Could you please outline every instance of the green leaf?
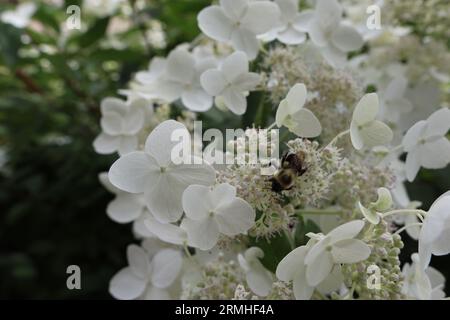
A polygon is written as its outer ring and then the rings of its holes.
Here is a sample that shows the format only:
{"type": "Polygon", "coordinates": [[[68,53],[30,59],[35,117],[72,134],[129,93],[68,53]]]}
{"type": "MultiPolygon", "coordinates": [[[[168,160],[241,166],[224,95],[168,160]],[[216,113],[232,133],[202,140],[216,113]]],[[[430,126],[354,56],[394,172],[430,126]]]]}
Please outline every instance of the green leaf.
{"type": "Polygon", "coordinates": [[[319,233],[320,229],[312,220],[308,220],[305,222],[303,218],[299,217],[299,221],[296,227],[295,232],[294,239],[296,247],[304,245],[308,242],[309,238],[305,235],[311,232],[315,233],[319,233]]]}
{"type": "Polygon", "coordinates": [[[20,37],[21,35],[21,30],[14,27],[8,24],[0,23],[0,54],[2,59],[6,64],[10,66],[14,66],[18,61],[18,51],[21,45],[20,37]]]}
{"type": "Polygon", "coordinates": [[[258,247],[262,249],[264,253],[264,258],[260,260],[264,266],[269,270],[275,273],[277,267],[280,261],[291,251],[291,247],[288,239],[285,234],[280,234],[268,240],[262,239],[255,240],[254,238],[250,240],[250,246],[254,246],[258,247]]]}
{"type": "Polygon", "coordinates": [[[95,22],[86,32],[78,37],[78,42],[81,48],[85,48],[88,47],[97,42],[105,35],[109,21],[109,17],[105,17],[97,20],[95,22]]]}

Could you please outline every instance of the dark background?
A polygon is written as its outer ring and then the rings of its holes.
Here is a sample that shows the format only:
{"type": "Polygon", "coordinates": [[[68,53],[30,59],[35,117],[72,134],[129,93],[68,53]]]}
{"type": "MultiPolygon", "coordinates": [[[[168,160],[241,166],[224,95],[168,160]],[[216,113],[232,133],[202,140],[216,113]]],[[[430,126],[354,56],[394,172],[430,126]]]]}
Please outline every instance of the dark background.
{"type": "MultiPolygon", "coordinates": [[[[97,174],[108,169],[114,157],[95,155],[91,143],[98,133],[99,101],[105,96],[116,95],[117,89],[124,88],[134,72],[146,68],[152,56],[166,54],[177,44],[194,39],[197,34],[196,14],[210,2],[206,0],[160,0],[148,2],[148,7],[135,13],[134,26],[119,39],[129,45],[123,49],[106,48],[102,45],[110,18],[87,18],[83,22],[89,25],[88,31],[76,33],[71,37],[67,47],[50,54],[40,48],[41,44],[55,45],[61,32],[60,25],[66,16],[63,9],[41,3],[34,17],[45,27],[45,31],[38,33],[27,29],[19,30],[0,22],[0,147],[8,152],[8,162],[0,171],[0,299],[65,299],[90,298],[109,299],[108,286],[110,278],[126,264],[125,255],[126,246],[134,241],[129,225],[120,225],[113,222],[106,216],[105,209],[112,196],[98,183],[97,174]],[[155,49],[148,45],[135,45],[151,16],[163,22],[167,36],[167,49],[155,49]],[[82,273],[82,290],[67,290],[66,285],[66,267],[72,264],[79,265],[82,273]],[[24,48],[34,48],[40,52],[37,57],[20,58],[18,52],[24,48]],[[21,43],[20,38],[25,33],[32,41],[27,44],[21,43]],[[105,69],[104,62],[117,61],[115,65],[105,69]],[[79,67],[75,70],[71,65],[75,60],[79,67]]],[[[450,189],[450,169],[436,171],[422,171],[417,181],[408,185],[412,198],[422,201],[425,209],[441,194],[450,189]]],[[[433,265],[450,278],[450,258],[433,258],[433,265]]],[[[418,244],[405,238],[406,247],[401,256],[407,260],[416,249],[418,244]]],[[[66,1],[64,8],[79,1],[66,1]]],[[[0,9],[9,8],[2,2],[0,9]]]]}

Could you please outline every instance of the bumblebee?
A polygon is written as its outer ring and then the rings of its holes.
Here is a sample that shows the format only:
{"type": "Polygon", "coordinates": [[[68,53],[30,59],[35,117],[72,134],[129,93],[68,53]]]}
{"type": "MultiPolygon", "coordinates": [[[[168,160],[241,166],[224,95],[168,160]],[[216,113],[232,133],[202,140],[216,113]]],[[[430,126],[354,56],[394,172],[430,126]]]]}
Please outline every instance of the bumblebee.
{"type": "Polygon", "coordinates": [[[290,190],[294,185],[296,178],[303,175],[307,171],[306,167],[304,163],[305,159],[305,155],[303,151],[296,152],[298,153],[289,152],[284,155],[281,160],[281,164],[280,169],[277,170],[271,179],[272,185],[272,191],[276,192],[280,192],[284,190],[290,190]]]}

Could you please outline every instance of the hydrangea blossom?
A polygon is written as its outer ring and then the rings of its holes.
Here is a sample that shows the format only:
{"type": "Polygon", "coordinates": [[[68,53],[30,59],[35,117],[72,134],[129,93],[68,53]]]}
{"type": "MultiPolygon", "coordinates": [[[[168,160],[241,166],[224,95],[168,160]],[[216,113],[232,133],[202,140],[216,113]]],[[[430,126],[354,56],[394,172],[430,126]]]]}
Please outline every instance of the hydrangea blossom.
{"type": "Polygon", "coordinates": [[[322,130],[320,122],[312,112],[304,107],[307,96],[307,91],[304,84],[297,84],[291,88],[286,98],[282,100],[277,110],[276,117],[276,123],[278,127],[285,126],[292,132],[301,137],[311,138],[319,136],[322,130]]]}
{"type": "Polygon", "coordinates": [[[254,224],[255,218],[255,213],[252,207],[243,199],[236,197],[236,188],[228,184],[220,184],[211,188],[199,185],[191,185],[184,191],[182,201],[184,211],[186,215],[181,224],[182,228],[186,230],[191,245],[204,250],[208,250],[214,247],[218,240],[220,233],[229,236],[235,236],[242,233],[246,233],[254,224]]]}
{"type": "Polygon", "coordinates": [[[36,4],[32,2],[25,2],[17,5],[16,10],[6,10],[2,12],[0,16],[0,20],[4,23],[10,24],[17,28],[21,29],[26,27],[29,23],[37,8],[36,4]]]}
{"type": "Polygon", "coordinates": [[[392,130],[384,123],[376,119],[379,111],[379,104],[378,95],[374,93],[370,93],[365,95],[359,102],[355,108],[353,115],[350,129],[351,139],[353,145],[355,149],[360,150],[365,146],[370,148],[373,147],[386,144],[392,140],[393,136],[392,130]]]}
{"type": "Polygon", "coordinates": [[[314,15],[309,23],[308,30],[309,35],[313,43],[320,48],[325,59],[331,64],[335,66],[342,66],[347,59],[347,53],[361,48],[363,44],[363,38],[354,27],[345,24],[341,21],[342,17],[343,9],[337,0],[318,0],[314,11],[314,15]]]}
{"type": "Polygon", "coordinates": [[[206,8],[201,11],[198,16],[198,21],[200,29],[208,36],[218,41],[229,43],[237,50],[245,52],[250,60],[256,59],[259,49],[259,44],[256,36],[265,33],[271,29],[279,17],[280,13],[277,5],[269,1],[235,0],[220,0],[220,5],[214,5],[206,8]]]}
{"type": "Polygon", "coordinates": [[[124,155],[130,152],[137,150],[138,146],[138,134],[144,125],[147,112],[152,112],[151,106],[149,107],[147,102],[141,99],[137,99],[130,102],[126,102],[116,98],[106,98],[102,100],[101,107],[102,116],[101,121],[102,132],[95,140],[93,145],[97,153],[104,154],[109,154],[117,151],[120,155],[124,155]]]}
{"type": "Polygon", "coordinates": [[[168,289],[174,282],[179,274],[182,266],[183,260],[180,252],[174,249],[166,248],[160,250],[153,254],[147,252],[142,248],[136,245],[130,245],[127,249],[127,258],[129,266],[122,269],[111,279],[109,290],[114,297],[122,300],[145,299],[153,300],[170,299],[170,294],[168,289]]]}
{"type": "Polygon", "coordinates": [[[298,2],[297,0],[275,0],[275,2],[278,6],[281,14],[278,22],[274,27],[274,28],[267,33],[260,36],[259,38],[265,41],[272,41],[276,39],[281,42],[288,45],[297,45],[306,41],[306,33],[308,29],[308,24],[313,15],[313,10],[306,10],[299,13],[298,2]]]}
{"type": "Polygon", "coordinates": [[[222,99],[227,108],[237,115],[241,115],[245,112],[247,107],[246,94],[247,92],[255,89],[260,80],[260,76],[257,74],[249,71],[247,56],[241,52],[235,52],[224,60],[218,69],[212,69],[208,70],[202,74],[200,80],[203,87],[208,94],[222,99]]]}
{"type": "Polygon", "coordinates": [[[207,164],[174,164],[171,157],[172,147],[178,143],[172,140],[171,134],[176,130],[184,131],[188,134],[187,130],[181,123],[171,120],[167,120],[154,129],[147,139],[145,145],[145,150],[133,152],[121,157],[110,167],[109,178],[112,184],[121,190],[133,193],[144,193],[147,206],[156,219],[162,222],[174,222],[182,217],[181,197],[185,189],[191,184],[211,185],[215,179],[215,170],[207,164]]]}
{"type": "Polygon", "coordinates": [[[421,167],[432,169],[437,169],[445,167],[450,161],[450,141],[445,137],[450,128],[450,110],[447,108],[442,108],[434,113],[427,119],[418,122],[408,130],[403,139],[402,144],[405,151],[408,152],[406,160],[406,171],[408,180],[413,181],[421,167]]]}
{"type": "Polygon", "coordinates": [[[243,255],[241,254],[238,255],[238,260],[240,265],[244,270],[246,274],[246,281],[248,285],[253,292],[259,296],[264,297],[268,295],[272,287],[273,281],[273,276],[262,264],[259,259],[262,259],[264,256],[264,252],[260,248],[256,247],[252,247],[247,249],[243,255]]]}

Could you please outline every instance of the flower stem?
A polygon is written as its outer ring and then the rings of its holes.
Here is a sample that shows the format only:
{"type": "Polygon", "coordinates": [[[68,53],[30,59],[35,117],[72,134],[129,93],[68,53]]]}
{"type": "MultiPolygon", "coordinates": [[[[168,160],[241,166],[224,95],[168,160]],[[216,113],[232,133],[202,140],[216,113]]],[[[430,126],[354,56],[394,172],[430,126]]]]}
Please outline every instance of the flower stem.
{"type": "Polygon", "coordinates": [[[403,227],[397,230],[394,234],[394,235],[398,235],[399,234],[405,230],[410,227],[416,226],[420,226],[424,223],[412,223],[407,225],[406,225],[403,227]]]}
{"type": "Polygon", "coordinates": [[[399,209],[397,210],[390,211],[388,212],[383,214],[383,218],[385,218],[385,217],[397,214],[413,214],[417,216],[422,222],[427,212],[423,210],[417,209],[399,209]]]}
{"type": "Polygon", "coordinates": [[[350,130],[345,130],[347,131],[344,131],[340,133],[333,138],[328,145],[327,145],[322,149],[325,149],[336,143],[340,138],[350,133],[350,130]]]}

